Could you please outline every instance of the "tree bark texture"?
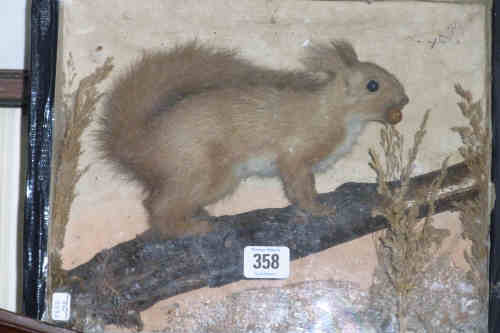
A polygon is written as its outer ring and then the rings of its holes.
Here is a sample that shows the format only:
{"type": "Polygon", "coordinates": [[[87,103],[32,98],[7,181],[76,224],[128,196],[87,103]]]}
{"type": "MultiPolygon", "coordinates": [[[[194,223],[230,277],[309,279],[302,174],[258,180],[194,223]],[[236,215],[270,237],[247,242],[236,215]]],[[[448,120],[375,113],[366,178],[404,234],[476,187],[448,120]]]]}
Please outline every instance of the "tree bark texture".
{"type": "MultiPolygon", "coordinates": [[[[55,290],[71,292],[73,302],[72,318],[88,318],[90,313],[103,323],[141,328],[140,312],[169,297],[204,287],[216,287],[243,279],[243,248],[250,245],[287,246],[290,250],[291,260],[301,258],[366,235],[386,227],[386,220],[379,216],[372,216],[373,209],[383,204],[375,183],[345,183],[332,192],[321,194],[320,199],[325,204],[336,207],[336,214],[332,216],[311,216],[292,206],[276,209],[261,209],[231,216],[216,217],[211,220],[215,227],[213,232],[203,235],[163,241],[150,241],[141,236],[102,251],[89,261],[67,272],[66,284],[55,290]]],[[[478,193],[470,178],[468,168],[462,163],[449,167],[436,204],[435,213],[453,210],[459,203],[476,198],[478,193]]],[[[440,171],[435,171],[412,178],[408,198],[409,202],[429,187],[433,180],[439,176],[440,171]]],[[[420,206],[420,217],[427,216],[428,206],[420,206]]],[[[397,186],[397,182],[390,185],[397,186]]]]}

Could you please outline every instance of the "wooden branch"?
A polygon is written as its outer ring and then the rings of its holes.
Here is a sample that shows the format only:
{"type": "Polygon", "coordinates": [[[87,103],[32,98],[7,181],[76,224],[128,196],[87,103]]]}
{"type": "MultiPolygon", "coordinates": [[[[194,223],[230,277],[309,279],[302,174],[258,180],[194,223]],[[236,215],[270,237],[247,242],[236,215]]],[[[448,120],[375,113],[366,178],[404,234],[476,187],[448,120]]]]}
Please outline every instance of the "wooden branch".
{"type": "Polygon", "coordinates": [[[20,107],[24,105],[26,93],[25,90],[27,77],[28,75],[26,71],[20,70],[0,70],[0,107],[20,107]]]}
{"type": "MultiPolygon", "coordinates": [[[[282,209],[262,209],[236,215],[213,218],[215,231],[203,236],[155,242],[145,241],[140,237],[100,252],[90,261],[67,272],[66,285],[59,287],[56,291],[66,291],[72,293],[74,318],[88,318],[94,314],[103,323],[141,327],[139,312],[166,298],[206,286],[215,287],[243,279],[243,248],[248,245],[289,246],[292,260],[304,257],[382,229],[387,225],[383,217],[372,217],[372,209],[381,205],[381,199],[376,190],[377,185],[373,183],[345,183],[333,192],[321,195],[321,201],[338,209],[334,217],[312,217],[290,206],[282,209]]],[[[477,197],[478,191],[472,184],[467,167],[463,163],[449,167],[436,207],[435,213],[453,210],[457,204],[477,197]]],[[[414,199],[418,193],[425,191],[440,172],[435,171],[412,179],[408,201],[414,199]]],[[[421,206],[419,216],[426,216],[429,207],[421,206]]]]}

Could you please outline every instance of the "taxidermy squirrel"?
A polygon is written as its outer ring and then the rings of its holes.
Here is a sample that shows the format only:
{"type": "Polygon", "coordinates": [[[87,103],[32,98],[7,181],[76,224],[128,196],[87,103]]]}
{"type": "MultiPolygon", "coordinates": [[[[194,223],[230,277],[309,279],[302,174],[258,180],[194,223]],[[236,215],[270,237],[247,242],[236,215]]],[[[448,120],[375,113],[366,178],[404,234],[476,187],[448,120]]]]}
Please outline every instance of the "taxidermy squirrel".
{"type": "Polygon", "coordinates": [[[232,50],[220,49],[193,42],[165,51],[146,53],[117,80],[110,94],[97,135],[100,151],[123,172],[143,184],[147,194],[144,203],[153,232],[166,239],[211,231],[210,224],[196,217],[204,212],[204,206],[215,202],[231,193],[243,178],[253,176],[280,176],[287,199],[299,208],[314,215],[325,215],[333,211],[317,201],[314,173],[324,171],[350,150],[368,121],[396,124],[402,119],[401,110],[409,100],[402,85],[395,76],[376,64],[360,61],[352,45],[345,40],[307,47],[303,62],[305,71],[274,70],[255,65],[241,58],[232,50]]]}

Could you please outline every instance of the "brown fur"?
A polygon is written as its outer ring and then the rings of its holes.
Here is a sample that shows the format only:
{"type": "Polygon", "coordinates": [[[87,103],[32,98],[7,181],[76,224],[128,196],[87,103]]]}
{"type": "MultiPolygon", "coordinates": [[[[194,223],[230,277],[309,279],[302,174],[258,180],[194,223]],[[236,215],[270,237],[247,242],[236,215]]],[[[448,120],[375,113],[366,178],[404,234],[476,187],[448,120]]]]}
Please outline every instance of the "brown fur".
{"type": "Polygon", "coordinates": [[[148,195],[144,202],[152,227],[167,238],[209,231],[209,226],[192,219],[204,206],[217,201],[231,193],[242,179],[251,175],[268,176],[280,176],[287,198],[298,207],[314,214],[327,214],[330,210],[317,202],[313,172],[321,172],[349,151],[367,121],[398,122],[401,118],[400,110],[408,101],[403,87],[395,77],[375,64],[359,61],[350,43],[343,41],[309,48],[307,56],[303,60],[306,71],[281,71],[259,67],[238,57],[234,51],[209,47],[192,42],[169,51],[147,53],[118,79],[111,93],[98,136],[101,151],[123,171],[144,185],[148,195]],[[368,80],[376,80],[379,84],[378,92],[367,91],[368,80]]]}

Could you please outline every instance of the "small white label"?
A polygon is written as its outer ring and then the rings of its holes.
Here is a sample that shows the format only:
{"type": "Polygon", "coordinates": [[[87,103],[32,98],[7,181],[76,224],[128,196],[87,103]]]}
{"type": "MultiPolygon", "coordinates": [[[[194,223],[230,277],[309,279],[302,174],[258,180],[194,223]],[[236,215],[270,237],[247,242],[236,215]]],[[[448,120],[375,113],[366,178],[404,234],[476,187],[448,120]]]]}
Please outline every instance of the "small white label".
{"type": "Polygon", "coordinates": [[[57,321],[69,321],[70,318],[71,296],[69,293],[54,293],[52,296],[52,320],[57,321]]]}
{"type": "Polygon", "coordinates": [[[273,247],[271,246],[248,246],[244,248],[244,276],[247,278],[270,279],[285,279],[289,277],[290,271],[290,252],[288,247],[280,246],[273,247]]]}

